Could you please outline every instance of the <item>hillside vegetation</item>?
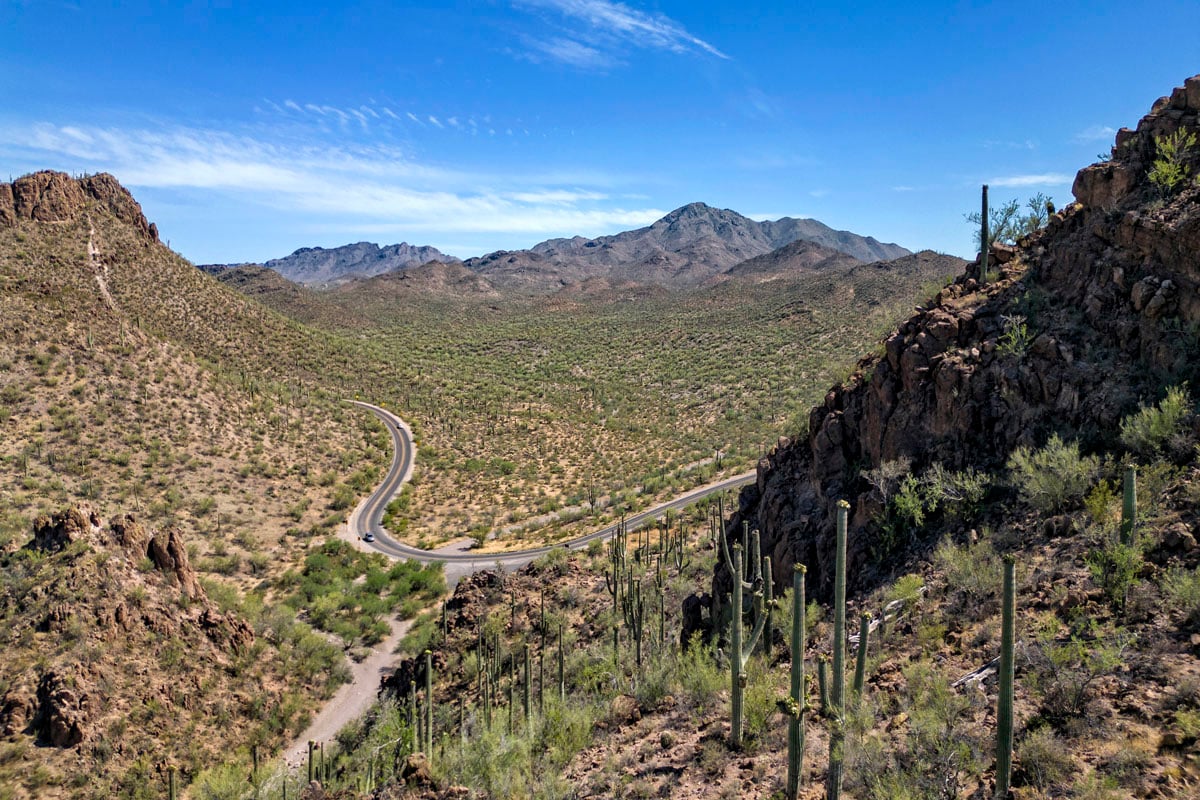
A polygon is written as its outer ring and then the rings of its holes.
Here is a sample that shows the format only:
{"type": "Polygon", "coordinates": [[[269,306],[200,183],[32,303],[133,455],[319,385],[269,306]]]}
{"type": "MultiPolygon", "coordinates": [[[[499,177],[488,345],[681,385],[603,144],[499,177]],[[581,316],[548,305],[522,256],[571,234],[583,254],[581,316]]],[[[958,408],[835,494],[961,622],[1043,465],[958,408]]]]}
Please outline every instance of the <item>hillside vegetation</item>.
{"type": "Polygon", "coordinates": [[[924,253],[874,265],[837,263],[826,269],[792,268],[689,292],[603,284],[592,295],[584,285],[535,301],[429,290],[429,282],[405,272],[348,285],[327,293],[281,288],[272,274],[227,273],[221,277],[282,312],[329,331],[355,325],[361,349],[387,368],[375,384],[384,400],[414,426],[419,446],[413,492],[397,509],[396,533],[428,546],[466,535],[482,538],[500,527],[516,528],[503,540],[521,545],[522,527],[535,526],[535,539],[562,535],[722,475],[748,470],[777,438],[803,427],[806,411],[831,381],[848,368],[860,343],[880,334],[917,299],[931,295],[962,266],[958,259],[924,253]],[[544,515],[557,513],[566,525],[545,531],[544,515]]]}

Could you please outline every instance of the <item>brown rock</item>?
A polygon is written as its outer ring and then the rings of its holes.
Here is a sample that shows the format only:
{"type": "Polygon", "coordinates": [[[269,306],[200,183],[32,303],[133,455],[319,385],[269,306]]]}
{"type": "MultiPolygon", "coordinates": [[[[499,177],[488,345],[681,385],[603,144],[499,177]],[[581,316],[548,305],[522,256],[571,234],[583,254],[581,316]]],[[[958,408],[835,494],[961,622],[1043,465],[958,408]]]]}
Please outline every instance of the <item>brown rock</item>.
{"type": "Polygon", "coordinates": [[[1184,84],[1184,88],[1186,92],[1186,107],[1194,111],[1200,111],[1200,74],[1187,79],[1184,84]]]}
{"type": "Polygon", "coordinates": [[[1072,191],[1077,201],[1087,208],[1113,209],[1135,184],[1135,176],[1126,166],[1118,162],[1109,161],[1086,167],[1078,172],[1073,185],[1072,191]]]}
{"type": "Polygon", "coordinates": [[[1163,535],[1163,547],[1170,551],[1183,552],[1191,552],[1197,548],[1197,542],[1191,530],[1187,524],[1182,522],[1178,522],[1171,525],[1163,535]]]}
{"type": "Polygon", "coordinates": [[[156,535],[149,540],[146,554],[158,569],[174,574],[178,580],[184,594],[190,599],[196,599],[205,595],[198,581],[197,575],[191,567],[178,529],[172,529],[156,535]]]}
{"type": "Polygon", "coordinates": [[[36,693],[30,686],[23,684],[18,684],[5,693],[0,702],[0,736],[9,737],[26,731],[33,720],[37,710],[37,700],[36,693]]]}
{"type": "Polygon", "coordinates": [[[35,723],[43,740],[56,747],[64,748],[76,746],[84,740],[92,708],[90,697],[86,692],[71,685],[69,681],[55,671],[50,671],[43,676],[37,691],[38,711],[35,723]]]}
{"type": "Polygon", "coordinates": [[[995,262],[1001,264],[1007,264],[1016,258],[1017,252],[1017,248],[1013,246],[1000,243],[996,243],[991,246],[991,257],[994,258],[995,262]]]}
{"type": "Polygon", "coordinates": [[[57,514],[39,516],[34,523],[34,538],[30,545],[32,548],[46,552],[56,552],[77,541],[86,539],[100,530],[101,520],[97,512],[90,504],[82,503],[57,514]]]}
{"type": "Polygon", "coordinates": [[[433,787],[435,783],[427,757],[422,753],[413,753],[407,757],[400,771],[400,779],[410,786],[433,787]]]}
{"type": "Polygon", "coordinates": [[[12,226],[23,220],[39,222],[70,222],[78,219],[89,209],[89,203],[94,203],[107,210],[122,221],[132,225],[146,238],[157,240],[157,230],[146,221],[140,206],[112,175],[105,173],[75,179],[65,173],[53,171],[42,171],[18,178],[10,184],[0,184],[0,224],[12,226]]]}
{"type": "Polygon", "coordinates": [[[610,702],[609,718],[615,725],[624,725],[636,722],[641,719],[641,710],[635,697],[628,695],[619,695],[610,702]]]}

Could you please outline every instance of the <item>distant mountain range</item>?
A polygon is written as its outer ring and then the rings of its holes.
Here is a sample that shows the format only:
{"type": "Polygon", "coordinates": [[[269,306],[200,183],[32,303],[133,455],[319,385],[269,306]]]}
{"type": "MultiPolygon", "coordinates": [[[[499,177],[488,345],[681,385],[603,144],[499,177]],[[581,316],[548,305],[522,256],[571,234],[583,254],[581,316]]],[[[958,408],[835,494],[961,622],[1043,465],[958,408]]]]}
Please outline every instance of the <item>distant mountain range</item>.
{"type": "MultiPolygon", "coordinates": [[[[702,203],[692,203],[676,210],[647,227],[592,239],[581,237],[550,239],[525,250],[495,252],[460,263],[500,291],[543,293],[586,281],[645,284],[673,287],[697,286],[716,279],[732,267],[800,241],[826,249],[818,258],[815,250],[803,248],[812,264],[840,253],[862,262],[887,261],[910,254],[907,249],[847,231],[837,231],[816,220],[787,218],[759,223],[731,210],[717,209],[702,203]]],[[[293,282],[311,285],[333,284],[405,270],[435,262],[452,264],[460,261],[433,248],[401,244],[382,247],[365,242],[334,248],[301,248],[289,256],[262,264],[293,282]]],[[[236,265],[203,265],[200,269],[215,273],[236,265]]]]}

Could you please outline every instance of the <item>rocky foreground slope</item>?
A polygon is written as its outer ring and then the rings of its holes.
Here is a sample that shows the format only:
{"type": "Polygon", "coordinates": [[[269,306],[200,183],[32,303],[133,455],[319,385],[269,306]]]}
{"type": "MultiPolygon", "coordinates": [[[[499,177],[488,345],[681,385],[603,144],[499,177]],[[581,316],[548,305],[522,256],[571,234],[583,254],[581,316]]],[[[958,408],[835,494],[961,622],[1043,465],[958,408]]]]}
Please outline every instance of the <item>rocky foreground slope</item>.
{"type": "MultiPolygon", "coordinates": [[[[951,470],[1000,468],[1016,447],[1041,445],[1052,432],[1094,447],[1113,442],[1118,422],[1141,402],[1159,400],[1164,387],[1191,379],[1200,361],[1196,333],[1200,326],[1200,188],[1191,181],[1166,201],[1147,176],[1156,157],[1155,137],[1198,129],[1200,75],[1157,102],[1135,130],[1121,129],[1109,160],[1082,169],[1074,182],[1075,201],[1014,250],[1001,248],[991,255],[999,278],[984,285],[964,275],[885,340],[882,352],[862,360],[851,380],[830,389],[823,404],[812,410],[807,435],[782,444],[760,463],[758,482],[743,493],[734,526],[746,522],[762,531],[765,551],[773,556],[777,579],[782,582],[794,563],[807,563],[822,597],[832,589],[833,504],[842,497],[851,501],[850,571],[856,586],[869,588],[888,572],[891,553],[879,551],[876,519],[884,510],[883,497],[863,474],[890,462],[905,463],[917,474],[936,464],[951,470]]],[[[1193,177],[1200,166],[1200,148],[1192,147],[1183,164],[1193,177]]]]}

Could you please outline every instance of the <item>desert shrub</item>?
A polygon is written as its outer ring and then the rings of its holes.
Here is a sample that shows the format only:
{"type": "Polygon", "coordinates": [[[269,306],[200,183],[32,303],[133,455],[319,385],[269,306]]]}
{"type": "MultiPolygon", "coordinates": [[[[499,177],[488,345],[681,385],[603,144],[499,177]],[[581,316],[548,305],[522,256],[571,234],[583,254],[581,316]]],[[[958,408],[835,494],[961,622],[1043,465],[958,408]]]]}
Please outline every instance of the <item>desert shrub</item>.
{"type": "Polygon", "coordinates": [[[1094,620],[1088,620],[1084,628],[1074,631],[1065,642],[1051,638],[1053,634],[1047,630],[1039,636],[1032,673],[1032,683],[1041,698],[1041,710],[1044,717],[1053,724],[1060,725],[1071,718],[1080,716],[1084,712],[1093,686],[1100,678],[1113,672],[1122,662],[1124,651],[1134,642],[1134,637],[1120,628],[1105,633],[1094,620]]]}
{"type": "Polygon", "coordinates": [[[1182,613],[1185,625],[1194,629],[1200,628],[1200,568],[1189,570],[1182,568],[1173,568],[1164,575],[1161,585],[1163,593],[1171,607],[1182,613]]]}
{"type": "Polygon", "coordinates": [[[1049,728],[1041,728],[1028,734],[1019,744],[1016,753],[1018,770],[1016,776],[1021,783],[1046,791],[1069,778],[1073,770],[1073,763],[1069,749],[1063,741],[1049,728]]]}
{"type": "Polygon", "coordinates": [[[1023,500],[1039,511],[1051,513],[1060,511],[1081,500],[1095,479],[1100,465],[1097,456],[1081,456],[1077,442],[1064,443],[1057,434],[1051,436],[1044,447],[1036,451],[1025,447],[1016,448],[1007,464],[1012,474],[1012,480],[1023,500]]]}
{"type": "Polygon", "coordinates": [[[538,733],[539,747],[535,749],[542,752],[547,762],[555,768],[565,765],[579,752],[589,744],[593,727],[598,715],[596,705],[583,703],[548,701],[538,733]]]}
{"type": "Polygon", "coordinates": [[[548,574],[556,576],[560,576],[564,574],[568,566],[569,552],[566,547],[555,547],[534,561],[532,567],[540,574],[548,574]]]}
{"type": "Polygon", "coordinates": [[[1176,386],[1168,389],[1165,398],[1155,406],[1143,406],[1136,412],[1124,418],[1120,425],[1120,441],[1124,447],[1143,458],[1150,459],[1165,455],[1177,461],[1185,460],[1192,455],[1195,442],[1188,423],[1192,412],[1192,403],[1186,386],[1176,386]]]}
{"type": "Polygon", "coordinates": [[[997,343],[997,354],[1003,357],[1010,357],[1020,361],[1028,352],[1033,336],[1029,330],[1026,318],[1018,313],[1010,316],[1003,316],[1004,330],[997,343]]]}
{"type": "Polygon", "coordinates": [[[1099,547],[1090,551],[1085,559],[1094,581],[1103,591],[1113,609],[1121,613],[1125,610],[1130,589],[1136,584],[1138,575],[1144,562],[1142,551],[1136,544],[1126,544],[1119,541],[1110,533],[1109,540],[1099,547]]]}
{"type": "Polygon", "coordinates": [[[744,692],[744,704],[745,734],[749,742],[761,741],[777,711],[777,692],[779,688],[775,684],[770,668],[762,658],[754,657],[748,662],[746,670],[747,683],[744,692]]]}
{"type": "Polygon", "coordinates": [[[858,796],[880,800],[900,798],[948,798],[961,796],[965,788],[982,772],[986,743],[971,730],[971,719],[976,710],[971,706],[977,699],[953,690],[946,678],[927,663],[916,662],[903,669],[907,687],[898,710],[909,714],[909,722],[902,740],[891,740],[885,745],[870,734],[851,750],[852,769],[847,772],[848,787],[858,796]]]}
{"type": "Polygon", "coordinates": [[[978,619],[992,613],[1002,582],[1002,562],[991,543],[984,538],[977,542],[960,547],[949,541],[943,542],[934,553],[933,560],[935,567],[943,574],[949,594],[956,599],[958,607],[971,618],[978,619]]]}
{"type": "Polygon", "coordinates": [[[1170,134],[1154,137],[1157,156],[1153,162],[1147,177],[1157,190],[1161,198],[1167,198],[1177,190],[1188,178],[1189,168],[1184,162],[1190,149],[1197,143],[1195,134],[1180,128],[1170,134]]]}
{"type": "Polygon", "coordinates": [[[678,677],[682,690],[683,698],[702,715],[717,703],[721,690],[727,686],[729,672],[719,667],[714,658],[712,646],[699,646],[699,642],[694,642],[680,657],[678,669],[678,677]]]}
{"type": "Polygon", "coordinates": [[[1113,483],[1107,480],[1100,480],[1087,495],[1084,500],[1084,507],[1095,523],[1099,525],[1105,525],[1115,522],[1117,518],[1116,512],[1118,507],[1118,495],[1113,487],[1113,483]]]}

